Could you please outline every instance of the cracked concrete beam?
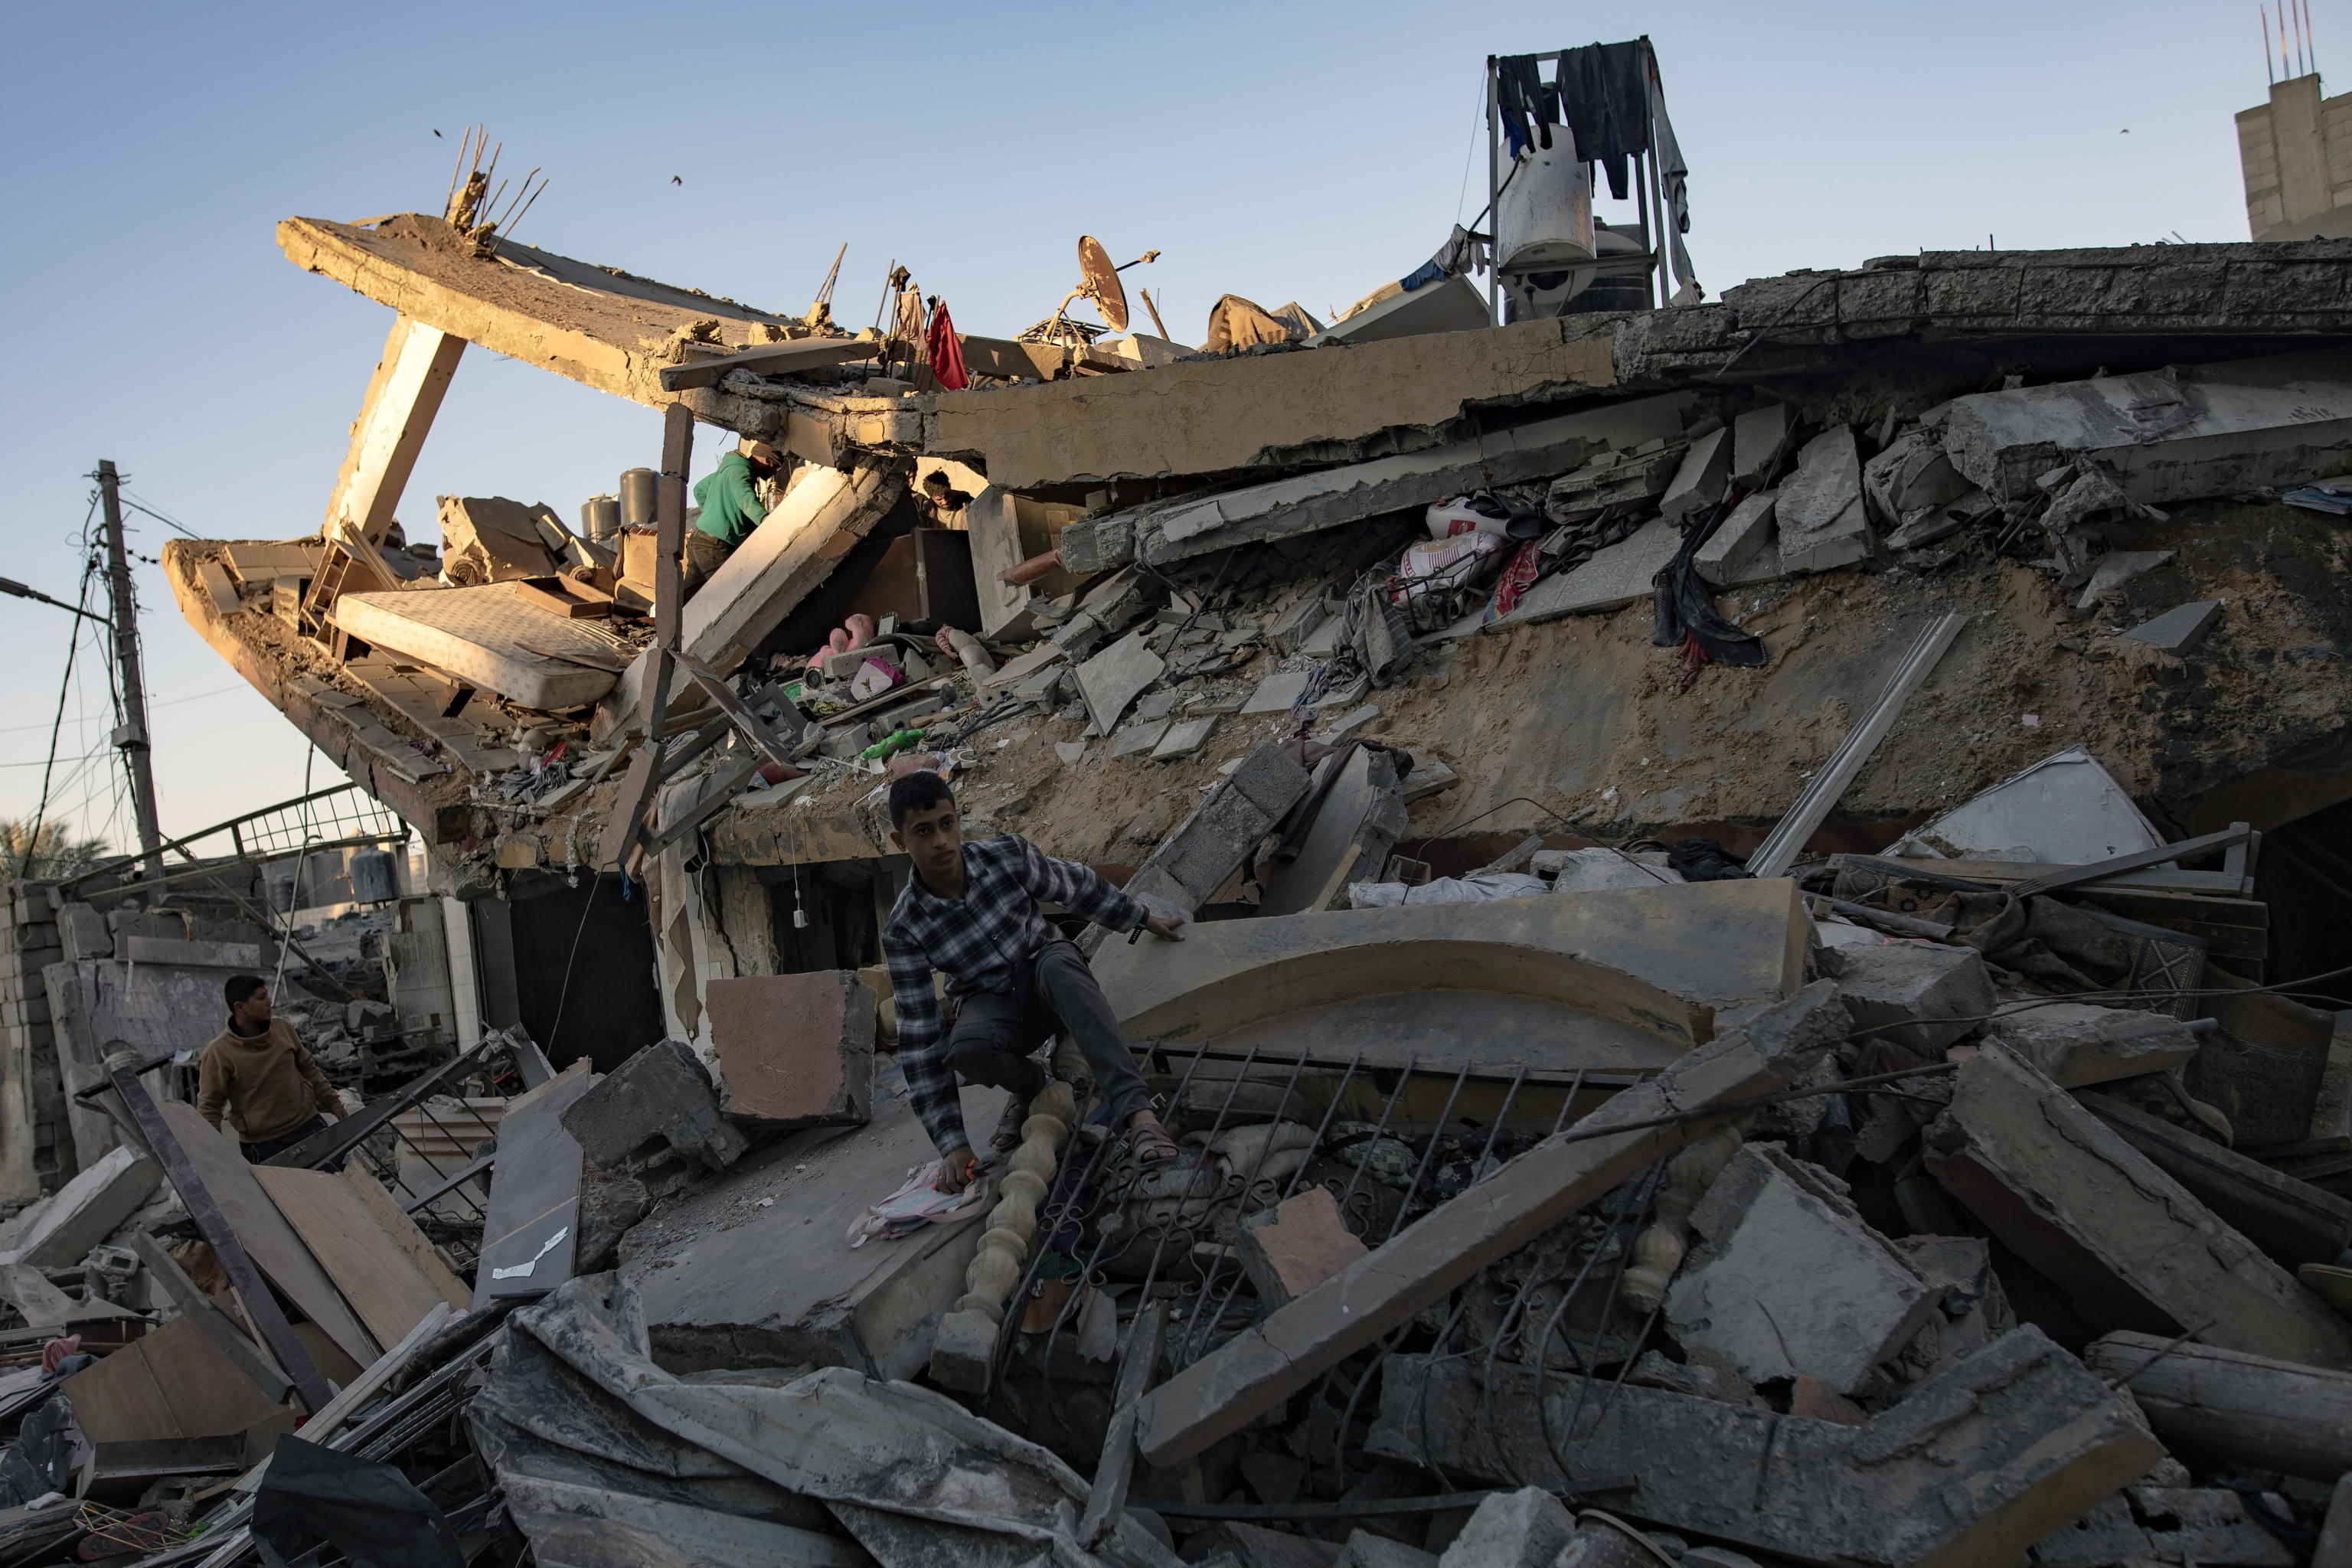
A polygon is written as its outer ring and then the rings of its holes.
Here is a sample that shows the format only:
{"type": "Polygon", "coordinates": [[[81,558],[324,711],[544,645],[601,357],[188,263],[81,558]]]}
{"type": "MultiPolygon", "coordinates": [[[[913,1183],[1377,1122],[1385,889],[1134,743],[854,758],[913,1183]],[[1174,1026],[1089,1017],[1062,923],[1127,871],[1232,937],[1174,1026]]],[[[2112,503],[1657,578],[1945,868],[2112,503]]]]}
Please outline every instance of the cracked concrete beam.
{"type": "Polygon", "coordinates": [[[1209,474],[1281,464],[1352,461],[1441,444],[1467,432],[1447,429],[1475,407],[1556,401],[1617,387],[1610,316],[1546,321],[1335,348],[1178,363],[1141,374],[939,395],[935,453],[978,458],[993,484],[1013,489],[1120,478],[1209,474]]]}
{"type": "MultiPolygon", "coordinates": [[[[494,258],[480,258],[446,222],[425,215],[404,213],[371,227],[293,216],[277,226],[278,247],[295,265],[332,279],[424,325],[632,401],[660,408],[682,398],[661,388],[660,372],[690,357],[683,343],[695,333],[720,353],[783,341],[787,319],[727,300],[653,282],[502,240],[494,258]]],[[[700,417],[740,430],[744,420],[773,425],[770,405],[713,387],[683,396],[700,417]]]]}
{"type": "Polygon", "coordinates": [[[1571,1130],[1578,1142],[1551,1139],[1431,1213],[1387,1243],[1186,1368],[1145,1398],[1137,1431],[1143,1453],[1154,1465],[1172,1465],[1245,1426],[1318,1376],[1471,1279],[1480,1268],[1529,1243],[1635,1173],[1713,1130],[1709,1116],[1592,1137],[1611,1125],[1689,1112],[1785,1089],[1830,1049],[1849,1026],[1846,1010],[1830,982],[1816,982],[1738,1030],[1694,1051],[1646,1083],[1618,1095],[1571,1130]]]}

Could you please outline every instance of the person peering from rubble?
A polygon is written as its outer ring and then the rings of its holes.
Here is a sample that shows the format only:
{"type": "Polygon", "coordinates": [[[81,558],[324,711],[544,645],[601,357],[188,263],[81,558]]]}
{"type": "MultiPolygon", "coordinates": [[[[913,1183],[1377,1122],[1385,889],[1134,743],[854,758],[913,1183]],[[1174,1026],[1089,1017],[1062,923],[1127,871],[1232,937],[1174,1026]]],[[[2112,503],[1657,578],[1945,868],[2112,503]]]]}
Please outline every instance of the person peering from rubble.
{"type": "Polygon", "coordinates": [[[970,494],[954,487],[944,471],[935,471],[922,479],[919,504],[930,525],[942,528],[955,526],[953,521],[968,508],[972,498],[970,494]]]}
{"type": "Polygon", "coordinates": [[[1179,1152],[1149,1103],[1149,1094],[1106,997],[1079,951],[1047,921],[1038,905],[1050,901],[1108,928],[1180,942],[1182,916],[1157,916],[1083,865],[1049,857],[1016,834],[965,844],[951,790],[940,773],[918,771],[894,781],[887,796],[894,845],[910,857],[914,873],[894,907],[881,940],[894,990],[899,1058],[913,1107],[941,1155],[940,1190],[960,1191],[978,1171],[961,1109],[959,1079],[1012,1091],[991,1146],[999,1152],[1017,1146],[1031,1100],[1049,1083],[1048,1068],[1033,1054],[1058,1030],[1074,1037],[1138,1163],[1157,1163],[1179,1152]],[[947,1029],[933,985],[934,970],[945,974],[957,1016],[947,1029]]]}
{"type": "Polygon", "coordinates": [[[247,1163],[261,1163],[322,1130],[326,1121],[341,1119],[341,1102],[313,1058],[287,1021],[275,1019],[267,983],[256,975],[232,975],[224,987],[229,1013],[227,1028],[206,1046],[200,1063],[198,1110],[217,1131],[226,1110],[247,1163]]]}
{"type": "Polygon", "coordinates": [[[684,592],[690,596],[727,560],[767,514],[759,486],[782,470],[782,457],[769,444],[746,437],[740,442],[738,450],[722,456],[714,470],[695,486],[693,494],[699,513],[686,535],[682,583],[684,592]]]}

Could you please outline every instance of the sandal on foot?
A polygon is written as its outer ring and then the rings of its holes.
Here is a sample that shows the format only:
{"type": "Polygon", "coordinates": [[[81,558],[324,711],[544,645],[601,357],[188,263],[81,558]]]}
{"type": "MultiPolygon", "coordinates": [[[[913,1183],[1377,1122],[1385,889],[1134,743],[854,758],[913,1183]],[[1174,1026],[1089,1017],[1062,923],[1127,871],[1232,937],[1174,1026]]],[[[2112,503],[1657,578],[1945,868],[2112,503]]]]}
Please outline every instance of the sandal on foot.
{"type": "Polygon", "coordinates": [[[1023,1139],[1023,1125],[1031,1114],[1032,1101],[1028,1097],[1008,1100],[1000,1121],[990,1141],[990,1146],[993,1151],[1003,1152],[1018,1148],[1023,1139]]]}
{"type": "Polygon", "coordinates": [[[1156,1165],[1174,1159],[1180,1152],[1179,1147],[1161,1124],[1155,1121],[1129,1128],[1129,1132],[1130,1155],[1137,1164],[1156,1165]]]}

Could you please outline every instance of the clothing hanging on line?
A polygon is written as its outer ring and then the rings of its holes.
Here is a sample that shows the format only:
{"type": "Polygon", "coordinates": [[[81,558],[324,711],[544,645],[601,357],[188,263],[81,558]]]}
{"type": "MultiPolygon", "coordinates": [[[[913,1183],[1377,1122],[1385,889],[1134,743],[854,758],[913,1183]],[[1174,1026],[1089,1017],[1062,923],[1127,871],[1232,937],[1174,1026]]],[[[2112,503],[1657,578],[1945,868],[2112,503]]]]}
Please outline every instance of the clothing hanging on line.
{"type": "Polygon", "coordinates": [[[1572,132],[1578,151],[1588,162],[1600,163],[1607,174],[1612,199],[1627,199],[1630,156],[1651,149],[1649,79],[1644,67],[1649,51],[1643,42],[1597,44],[1561,52],[1557,68],[1557,93],[1563,120],[1572,132]]]}
{"type": "Polygon", "coordinates": [[[1516,161],[1531,144],[1549,151],[1551,144],[1549,127],[1560,121],[1559,95],[1556,87],[1542,80],[1535,56],[1504,57],[1497,60],[1498,105],[1511,158],[1516,161]]]}

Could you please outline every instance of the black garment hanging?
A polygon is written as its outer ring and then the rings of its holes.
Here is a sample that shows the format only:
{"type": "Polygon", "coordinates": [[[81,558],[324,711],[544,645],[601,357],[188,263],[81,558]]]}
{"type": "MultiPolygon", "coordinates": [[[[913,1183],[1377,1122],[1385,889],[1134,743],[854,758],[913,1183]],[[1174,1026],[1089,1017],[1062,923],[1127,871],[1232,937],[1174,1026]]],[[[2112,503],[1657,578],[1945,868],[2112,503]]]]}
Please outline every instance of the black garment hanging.
{"type": "Polygon", "coordinates": [[[1717,608],[1711,588],[1695,569],[1695,556],[1729,513],[1735,498],[1728,494],[1711,510],[1689,524],[1675,556],[1654,576],[1654,646],[1665,647],[1694,645],[1705,660],[1739,668],[1762,668],[1769,660],[1763,642],[1726,619],[1717,608]]]}
{"type": "Polygon", "coordinates": [[[1552,145],[1549,127],[1560,121],[1559,97],[1556,87],[1542,80],[1535,56],[1504,57],[1497,60],[1498,102],[1511,157],[1515,160],[1532,143],[1549,151],[1552,145]]]}
{"type": "Polygon", "coordinates": [[[1630,155],[1648,151],[1652,143],[1643,43],[1635,41],[1618,44],[1598,44],[1562,52],[1559,63],[1556,92],[1580,158],[1603,165],[1613,199],[1627,199],[1630,155]]]}

